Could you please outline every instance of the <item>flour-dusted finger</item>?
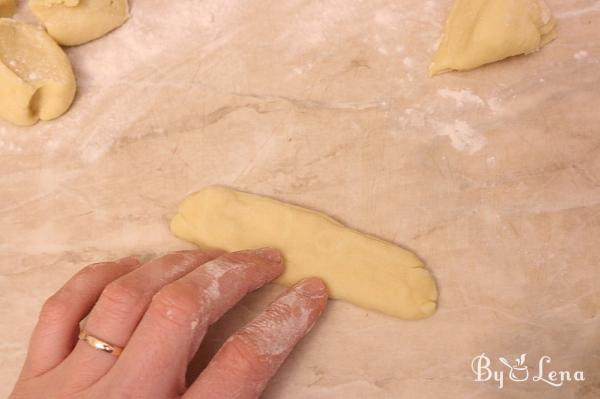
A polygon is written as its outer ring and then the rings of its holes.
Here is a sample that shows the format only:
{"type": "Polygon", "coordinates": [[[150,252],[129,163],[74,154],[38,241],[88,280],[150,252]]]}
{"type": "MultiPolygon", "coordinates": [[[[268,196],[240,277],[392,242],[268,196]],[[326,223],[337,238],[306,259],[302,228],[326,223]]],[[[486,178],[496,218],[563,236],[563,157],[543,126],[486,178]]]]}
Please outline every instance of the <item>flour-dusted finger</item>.
{"type": "MultiPolygon", "coordinates": [[[[151,302],[153,295],[166,285],[180,278],[203,264],[220,255],[223,251],[183,251],[164,255],[147,262],[132,272],[112,282],[105,287],[97,302],[90,313],[85,325],[85,329],[90,335],[115,346],[124,347],[136,328],[151,302]]],[[[89,386],[97,381],[114,365],[117,360],[115,356],[98,350],[83,341],[79,341],[75,348],[63,364],[69,379],[68,383],[69,387],[76,391],[89,386]]]]}
{"type": "Polygon", "coordinates": [[[97,263],[87,266],[72,277],[62,288],[44,302],[39,318],[31,338],[28,354],[22,374],[22,378],[31,378],[42,374],[57,366],[69,355],[76,343],[80,322],[89,312],[105,287],[113,281],[137,268],[140,264],[137,259],[130,257],[114,262],[97,263]]]}
{"type": "Polygon", "coordinates": [[[183,399],[254,399],[259,397],[265,387],[295,346],[310,330],[322,313],[327,303],[327,294],[325,286],[319,279],[311,278],[298,283],[275,301],[253,321],[229,338],[204,371],[185,394],[183,399]]]}
{"type": "Polygon", "coordinates": [[[137,397],[174,397],[185,391],[185,373],[192,354],[196,352],[199,343],[204,336],[208,326],[219,318],[248,293],[277,278],[283,272],[283,260],[280,253],[273,249],[249,250],[226,254],[205,264],[182,278],[166,286],[155,295],[149,308],[115,366],[107,375],[104,381],[107,385],[122,384],[125,393],[132,387],[137,387],[131,394],[137,397]]]}

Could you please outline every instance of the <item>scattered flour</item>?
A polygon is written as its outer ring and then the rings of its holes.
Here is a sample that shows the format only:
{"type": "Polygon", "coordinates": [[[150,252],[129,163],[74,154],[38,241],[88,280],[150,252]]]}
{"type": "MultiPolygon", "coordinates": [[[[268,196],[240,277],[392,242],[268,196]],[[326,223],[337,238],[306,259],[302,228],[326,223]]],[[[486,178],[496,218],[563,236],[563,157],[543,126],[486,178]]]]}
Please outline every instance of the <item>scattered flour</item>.
{"type": "Polygon", "coordinates": [[[190,326],[191,330],[194,331],[197,327],[199,323],[199,320],[197,319],[193,319],[195,320],[191,321],[190,326]]]}
{"type": "MultiPolygon", "coordinates": [[[[144,90],[139,87],[133,87],[130,91],[119,96],[115,96],[109,103],[105,101],[107,97],[99,97],[94,100],[90,99],[85,110],[80,111],[79,115],[73,112],[73,116],[78,119],[81,118],[93,120],[94,116],[99,114],[98,109],[102,109],[103,123],[95,123],[91,125],[90,132],[80,145],[78,150],[81,160],[87,163],[92,163],[102,158],[124,135],[128,129],[133,129],[137,122],[144,118],[146,111],[145,107],[140,105],[133,107],[130,104],[138,104],[141,98],[145,98],[144,90]]],[[[69,121],[68,114],[61,119],[66,123],[69,121]]],[[[111,89],[107,93],[113,93],[111,89]]]]}
{"type": "Polygon", "coordinates": [[[428,50],[429,53],[434,53],[439,47],[441,43],[442,39],[441,35],[436,41],[432,43],[428,50]]]}
{"type": "Polygon", "coordinates": [[[229,271],[237,268],[235,264],[227,262],[220,258],[212,261],[203,266],[204,271],[211,277],[215,279],[219,279],[226,273],[229,271]]]}
{"type": "Polygon", "coordinates": [[[243,266],[237,263],[229,262],[220,258],[212,261],[204,265],[203,269],[210,278],[210,283],[203,293],[209,301],[213,302],[218,301],[221,297],[220,279],[228,272],[240,270],[243,266]]]}
{"type": "Polygon", "coordinates": [[[416,127],[418,128],[426,126],[428,119],[428,113],[427,113],[420,109],[410,108],[404,109],[404,115],[399,118],[400,123],[402,128],[407,128],[416,127]]]}
{"type": "Polygon", "coordinates": [[[280,355],[289,350],[292,345],[304,335],[309,327],[310,311],[303,303],[306,299],[293,290],[279,299],[271,307],[271,311],[260,315],[252,322],[242,330],[245,332],[244,337],[252,337],[251,342],[255,347],[260,356],[275,357],[280,355]]]}
{"type": "Polygon", "coordinates": [[[574,54],[574,58],[577,60],[582,60],[588,57],[589,53],[588,52],[584,50],[581,50],[574,54]]]}
{"type": "Polygon", "coordinates": [[[495,113],[503,111],[502,110],[502,99],[497,97],[492,97],[494,98],[489,98],[486,102],[491,111],[495,113]]]}
{"type": "Polygon", "coordinates": [[[175,266],[168,270],[164,273],[163,278],[166,280],[182,275],[186,269],[187,268],[183,265],[179,264],[180,265],[175,266]]]}
{"type": "Polygon", "coordinates": [[[386,27],[391,27],[395,25],[397,21],[394,17],[393,13],[388,10],[378,10],[375,14],[374,20],[376,24],[386,27]]]}
{"type": "Polygon", "coordinates": [[[596,1],[595,3],[587,7],[576,9],[555,14],[555,17],[560,19],[577,17],[583,15],[596,11],[600,11],[600,1],[596,1]]]}
{"type": "Polygon", "coordinates": [[[58,149],[62,144],[62,142],[60,139],[54,138],[49,138],[46,144],[46,149],[49,151],[54,151],[58,149]]]}
{"type": "Polygon", "coordinates": [[[431,11],[435,8],[436,2],[432,0],[427,0],[425,3],[425,7],[426,11],[431,11]]]}
{"type": "Polygon", "coordinates": [[[443,89],[439,89],[437,92],[438,95],[442,97],[454,100],[458,108],[463,108],[466,103],[473,104],[481,106],[485,106],[485,102],[478,96],[474,94],[469,90],[457,90],[443,89]]]}
{"type": "Polygon", "coordinates": [[[449,137],[454,148],[465,153],[474,154],[483,148],[487,141],[484,134],[485,126],[483,132],[475,131],[465,119],[456,119],[457,113],[468,111],[468,114],[485,114],[491,117],[504,112],[503,99],[499,97],[482,98],[469,89],[461,89],[439,88],[434,95],[430,95],[419,104],[403,110],[402,114],[398,116],[398,121],[402,130],[425,130],[429,132],[433,131],[438,135],[449,137]],[[456,108],[448,107],[448,100],[454,104],[456,108]]]}
{"type": "Polygon", "coordinates": [[[211,280],[210,285],[206,288],[205,293],[210,301],[213,303],[219,300],[221,296],[221,292],[220,285],[219,281],[215,280],[211,280]]]}
{"type": "Polygon", "coordinates": [[[24,152],[22,151],[24,150],[20,147],[11,142],[6,142],[2,139],[0,137],[0,150],[3,150],[7,152],[18,153],[24,152]]]}
{"type": "Polygon", "coordinates": [[[174,279],[182,276],[193,269],[197,261],[197,257],[190,253],[181,253],[177,264],[174,266],[163,272],[162,279],[164,281],[170,281],[174,279]]]}
{"type": "Polygon", "coordinates": [[[483,135],[475,131],[467,122],[460,120],[455,120],[454,123],[446,124],[440,123],[439,125],[437,134],[443,136],[447,136],[450,138],[452,146],[459,151],[464,151],[473,154],[477,152],[483,148],[487,141],[483,135]]]}
{"type": "Polygon", "coordinates": [[[410,57],[405,57],[403,60],[403,64],[408,68],[414,68],[415,66],[415,61],[410,57]]]}
{"type": "Polygon", "coordinates": [[[302,75],[306,72],[308,71],[309,72],[314,68],[314,64],[310,62],[305,65],[301,66],[297,66],[292,68],[292,72],[296,74],[297,75],[302,75]]]}

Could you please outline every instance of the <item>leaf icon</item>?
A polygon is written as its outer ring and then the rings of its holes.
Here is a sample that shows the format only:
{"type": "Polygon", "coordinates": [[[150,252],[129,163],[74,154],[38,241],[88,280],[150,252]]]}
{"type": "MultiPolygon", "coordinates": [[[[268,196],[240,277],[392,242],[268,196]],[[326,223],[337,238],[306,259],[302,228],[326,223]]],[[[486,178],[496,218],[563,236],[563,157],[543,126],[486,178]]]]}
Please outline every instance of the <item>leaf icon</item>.
{"type": "Polygon", "coordinates": [[[512,367],[506,358],[502,357],[499,357],[500,362],[501,362],[505,365],[511,369],[512,369],[512,367]]]}

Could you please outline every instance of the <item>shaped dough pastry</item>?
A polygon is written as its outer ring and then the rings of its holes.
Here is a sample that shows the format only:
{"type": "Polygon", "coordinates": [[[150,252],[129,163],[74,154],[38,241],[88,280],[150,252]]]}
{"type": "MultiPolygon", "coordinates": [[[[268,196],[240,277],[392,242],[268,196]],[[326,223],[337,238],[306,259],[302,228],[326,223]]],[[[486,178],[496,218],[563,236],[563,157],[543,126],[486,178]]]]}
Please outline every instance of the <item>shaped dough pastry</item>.
{"type": "Polygon", "coordinates": [[[13,15],[15,13],[16,9],[16,4],[15,0],[0,0],[0,17],[9,17],[13,15]]]}
{"type": "Polygon", "coordinates": [[[82,44],[98,38],[122,25],[128,18],[128,0],[30,0],[30,7],[35,16],[42,22],[51,36],[62,45],[70,46],[82,44]]]}
{"type": "Polygon", "coordinates": [[[277,281],[289,286],[306,277],[315,276],[322,278],[327,284],[331,297],[341,299],[369,309],[373,309],[399,318],[416,319],[430,316],[436,309],[437,291],[435,282],[420,260],[412,253],[393,244],[348,228],[324,214],[264,197],[243,193],[220,187],[209,187],[186,198],[179,206],[178,213],[171,222],[171,231],[178,237],[193,242],[202,247],[216,247],[231,251],[269,246],[281,249],[286,259],[286,271],[277,281]]]}
{"type": "Polygon", "coordinates": [[[449,15],[441,41],[430,68],[431,75],[447,72],[453,70],[468,70],[513,56],[535,52],[556,37],[555,29],[556,23],[543,0],[455,0],[449,15]]]}
{"type": "Polygon", "coordinates": [[[18,125],[30,125],[36,123],[39,119],[46,120],[52,119],[61,115],[71,106],[76,90],[76,83],[70,62],[65,53],[43,29],[9,19],[0,19],[0,118],[7,120],[18,125]]]}

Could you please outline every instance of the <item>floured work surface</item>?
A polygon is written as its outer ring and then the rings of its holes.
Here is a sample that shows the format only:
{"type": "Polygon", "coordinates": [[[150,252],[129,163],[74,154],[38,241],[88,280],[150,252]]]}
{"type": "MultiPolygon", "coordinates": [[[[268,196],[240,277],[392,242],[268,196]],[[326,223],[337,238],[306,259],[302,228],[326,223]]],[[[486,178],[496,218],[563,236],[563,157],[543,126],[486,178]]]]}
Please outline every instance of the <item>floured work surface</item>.
{"type": "MultiPolygon", "coordinates": [[[[202,186],[221,184],[319,210],[359,230],[403,246],[420,255],[440,286],[440,309],[431,317],[417,322],[397,320],[333,300],[323,318],[282,369],[264,395],[266,399],[453,397],[545,399],[598,397],[598,285],[600,219],[600,138],[598,134],[599,49],[596,44],[600,10],[595,1],[546,1],[558,22],[558,38],[540,52],[489,65],[467,73],[450,73],[429,79],[428,67],[450,6],[450,1],[289,2],[256,1],[150,2],[133,1],[130,21],[102,39],[68,51],[78,78],[79,94],[71,110],[58,120],[22,129],[0,123],[0,274],[1,343],[0,397],[6,397],[23,359],[26,341],[41,302],[81,266],[102,259],[184,248],[185,244],[171,236],[167,227],[181,198],[202,186]],[[511,360],[526,352],[532,376],[542,355],[549,355],[556,370],[587,370],[586,383],[568,383],[558,390],[543,383],[506,383],[501,392],[491,383],[474,383],[470,360],[482,353],[511,360]]],[[[281,288],[272,286],[251,296],[210,333],[200,358],[205,359],[234,328],[254,316],[281,288]]]]}

